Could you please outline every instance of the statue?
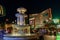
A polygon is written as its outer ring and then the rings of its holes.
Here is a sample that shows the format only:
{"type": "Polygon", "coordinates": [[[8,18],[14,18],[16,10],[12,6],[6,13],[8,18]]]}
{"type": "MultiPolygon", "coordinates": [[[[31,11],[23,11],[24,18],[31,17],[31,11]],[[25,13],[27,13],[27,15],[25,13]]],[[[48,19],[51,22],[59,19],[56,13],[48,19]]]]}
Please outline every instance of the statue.
{"type": "Polygon", "coordinates": [[[17,8],[17,12],[19,12],[14,15],[17,17],[17,24],[20,25],[25,25],[25,17],[27,17],[25,14],[25,13],[27,10],[25,8],[21,7],[22,8],[17,8]]]}

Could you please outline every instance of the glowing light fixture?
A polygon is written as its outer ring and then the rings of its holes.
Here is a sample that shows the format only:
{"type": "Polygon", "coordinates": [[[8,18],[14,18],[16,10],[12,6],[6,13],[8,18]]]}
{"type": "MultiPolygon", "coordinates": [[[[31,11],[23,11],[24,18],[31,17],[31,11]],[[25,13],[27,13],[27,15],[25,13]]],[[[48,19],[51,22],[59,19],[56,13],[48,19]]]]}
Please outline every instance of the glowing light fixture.
{"type": "Polygon", "coordinates": [[[59,19],[53,19],[54,23],[59,23],[59,19]]]}

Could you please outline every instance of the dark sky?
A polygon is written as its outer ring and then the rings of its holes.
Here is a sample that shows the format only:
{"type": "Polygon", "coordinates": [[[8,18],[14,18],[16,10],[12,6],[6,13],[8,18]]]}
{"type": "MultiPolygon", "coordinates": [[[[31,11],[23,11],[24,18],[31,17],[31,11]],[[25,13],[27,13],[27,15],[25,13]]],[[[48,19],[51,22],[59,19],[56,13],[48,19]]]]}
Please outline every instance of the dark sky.
{"type": "Polygon", "coordinates": [[[9,17],[13,17],[12,16],[14,17],[15,12],[16,14],[16,9],[19,7],[24,7],[28,10],[27,13],[27,14],[32,13],[37,13],[42,11],[48,8],[52,8],[52,13],[54,18],[59,17],[60,17],[60,13],[59,15],[60,11],[60,2],[57,0],[27,0],[29,1],[25,0],[0,0],[0,4],[4,6],[6,8],[6,12],[9,17]]]}

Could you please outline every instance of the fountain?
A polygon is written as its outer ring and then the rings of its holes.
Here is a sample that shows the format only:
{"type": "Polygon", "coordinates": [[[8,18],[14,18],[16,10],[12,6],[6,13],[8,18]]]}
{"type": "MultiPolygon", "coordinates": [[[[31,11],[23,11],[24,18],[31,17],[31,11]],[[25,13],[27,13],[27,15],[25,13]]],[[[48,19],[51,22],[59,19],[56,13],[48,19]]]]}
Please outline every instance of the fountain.
{"type": "Polygon", "coordinates": [[[29,26],[25,24],[25,17],[26,19],[27,15],[25,15],[25,12],[28,10],[22,7],[21,8],[17,8],[17,12],[19,12],[14,15],[18,18],[17,19],[16,22],[17,20],[17,25],[14,26],[14,28],[13,35],[15,30],[16,33],[23,34],[28,33],[26,34],[30,33],[30,27],[29,26]],[[26,31],[26,32],[25,33],[25,31],[26,31]]]}
{"type": "Polygon", "coordinates": [[[36,38],[35,35],[36,34],[31,34],[30,31],[30,26],[25,24],[25,17],[27,17],[25,14],[25,13],[27,10],[25,8],[22,7],[20,8],[17,9],[18,14],[17,12],[15,15],[17,18],[16,22],[17,20],[17,24],[13,24],[12,27],[13,27],[12,34],[8,34],[4,35],[4,37],[5,35],[4,40],[25,40],[30,39],[34,37],[35,37],[34,40],[36,38]]]}

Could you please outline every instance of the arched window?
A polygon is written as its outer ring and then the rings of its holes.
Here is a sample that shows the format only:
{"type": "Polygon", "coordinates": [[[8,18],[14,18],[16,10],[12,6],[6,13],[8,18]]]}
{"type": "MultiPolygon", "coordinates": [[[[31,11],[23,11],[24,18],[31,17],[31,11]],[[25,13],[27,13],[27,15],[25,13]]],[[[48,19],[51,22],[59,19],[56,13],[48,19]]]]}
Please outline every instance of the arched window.
{"type": "Polygon", "coordinates": [[[1,4],[0,7],[0,17],[3,16],[5,16],[5,10],[3,6],[1,4]]]}

